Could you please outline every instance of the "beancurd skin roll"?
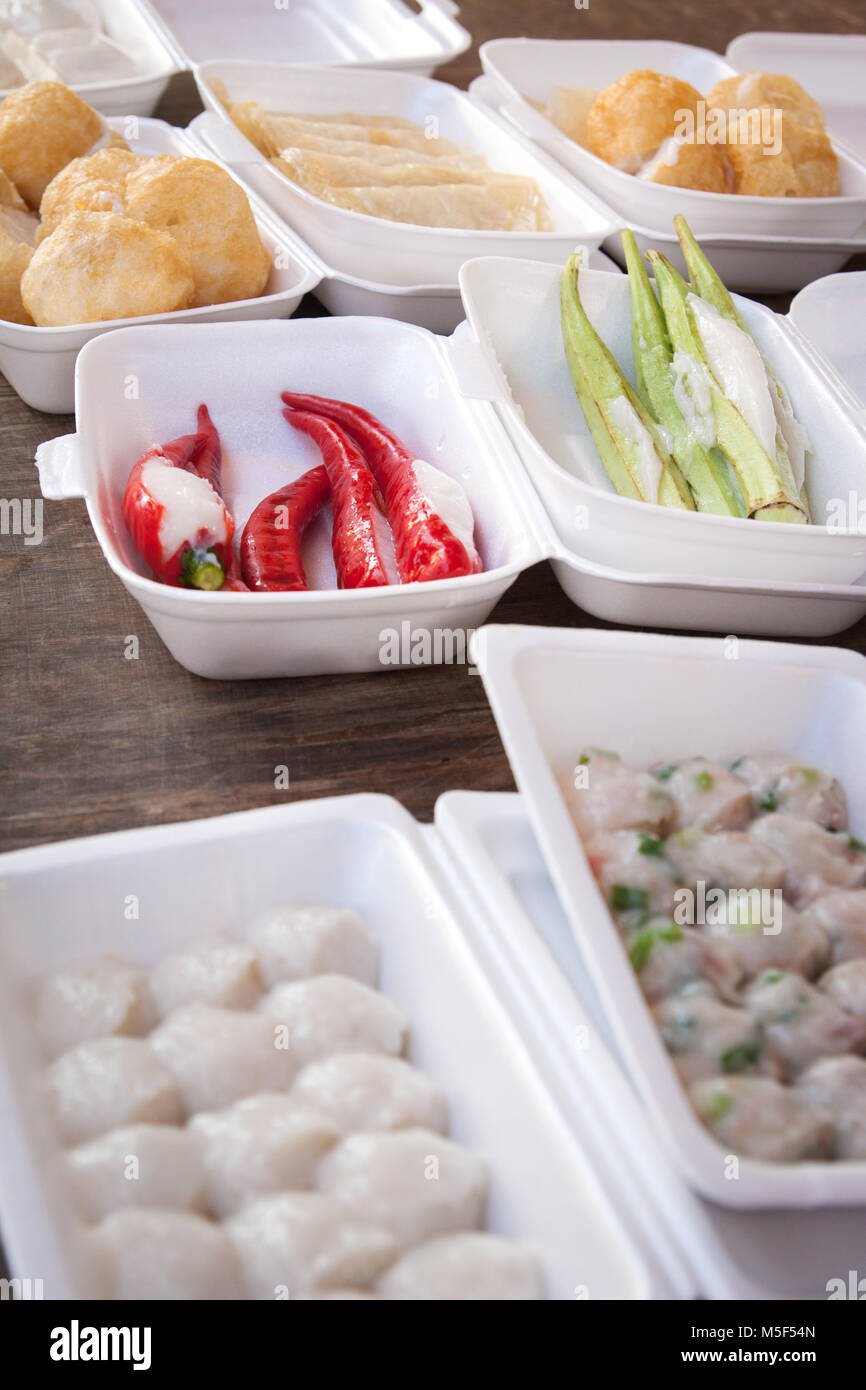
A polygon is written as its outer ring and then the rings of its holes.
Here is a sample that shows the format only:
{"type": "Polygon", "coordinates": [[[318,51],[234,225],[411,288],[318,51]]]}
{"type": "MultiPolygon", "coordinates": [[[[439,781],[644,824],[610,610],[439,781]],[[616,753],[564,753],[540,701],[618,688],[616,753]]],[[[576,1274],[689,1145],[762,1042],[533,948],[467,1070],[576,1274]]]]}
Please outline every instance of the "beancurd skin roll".
{"type": "Polygon", "coordinates": [[[327,188],[319,194],[323,200],[348,210],[385,220],[414,225],[458,229],[525,232],[539,230],[540,200],[537,188],[531,179],[501,175],[496,178],[491,177],[483,184],[443,184],[432,187],[388,187],[376,186],[327,188]]]}
{"type": "Polygon", "coordinates": [[[331,188],[377,186],[415,186],[468,183],[484,185],[484,176],[477,170],[465,169],[444,160],[413,162],[412,152],[407,152],[404,162],[384,164],[354,156],[343,157],[307,151],[296,147],[282,150],[279,156],[279,167],[300,186],[317,196],[322,196],[331,188]]]}
{"type": "Polygon", "coordinates": [[[60,1137],[66,1144],[75,1145],[120,1127],[135,1123],[178,1124],[186,1117],[180,1090],[172,1074],[148,1041],[118,1036],[111,1036],[85,1042],[63,1054],[49,1067],[45,1077],[47,1101],[60,1137]]]}
{"type": "Polygon", "coordinates": [[[120,1300],[170,1301],[237,1300],[244,1296],[237,1256],[226,1233],[219,1225],[191,1213],[142,1207],[118,1211],[105,1218],[93,1232],[94,1245],[104,1264],[110,1297],[120,1300]]]}
{"type": "Polygon", "coordinates": [[[304,1102],[283,1094],[261,1093],[241,1100],[221,1111],[201,1113],[190,1121],[190,1130],[200,1147],[207,1176],[208,1197],[211,1208],[218,1217],[225,1217],[247,1201],[267,1193],[288,1189],[312,1188],[317,1164],[324,1154],[340,1137],[339,1131],[327,1116],[304,1102]]]}
{"type": "Polygon", "coordinates": [[[845,1160],[866,1160],[866,1060],[860,1057],[823,1057],[806,1070],[798,1080],[796,1090],[831,1116],[835,1129],[834,1157],[845,1160]]]}
{"type": "Polygon", "coordinates": [[[687,827],[702,830],[710,834],[745,829],[752,817],[751,797],[748,790],[736,776],[723,766],[698,757],[681,762],[670,771],[664,783],[665,788],[676,804],[676,829],[687,827]]]}
{"type": "Polygon", "coordinates": [[[312,978],[278,985],[260,1001],[257,1007],[261,1015],[286,1030],[292,1059],[297,1071],[316,1060],[341,1052],[378,1052],[396,1056],[403,1052],[408,1034],[408,1020],[393,1001],[351,977],[337,975],[323,975],[312,978]]]}
{"type": "Polygon", "coordinates": [[[300,903],[274,907],[254,920],[247,936],[258,956],[261,975],[266,987],[319,975],[348,975],[374,987],[378,979],[379,961],[379,946],[359,916],[352,910],[324,905],[300,903]]]}
{"type": "Polygon", "coordinates": [[[391,1231],[402,1243],[409,1244],[452,1231],[481,1226],[489,1188],[488,1166],[483,1159],[442,1136],[424,1129],[408,1129],[389,1132],[358,1132],[347,1137],[324,1157],[318,1168],[318,1189],[337,1199],[360,1219],[371,1220],[391,1231]]]}
{"type": "Polygon", "coordinates": [[[54,1056],[84,1041],[112,1034],[137,1036],[147,1033],[156,1021],[155,1007],[146,973],[113,956],[107,955],[93,960],[63,968],[45,980],[39,991],[36,1006],[36,1024],[38,1035],[47,1055],[54,1056]]]}
{"type": "Polygon", "coordinates": [[[541,1300],[545,1297],[543,1276],[537,1258],[523,1246],[494,1234],[471,1231],[442,1236],[408,1250],[385,1273],[377,1284],[377,1290],[389,1300],[460,1301],[476,1300],[487,1301],[541,1300]]]}
{"type": "Polygon", "coordinates": [[[770,1078],[749,1076],[726,1076],[703,1080],[690,1087],[689,1095],[698,1116],[728,1152],[770,1162],[787,1162],[830,1157],[834,1141],[833,1126],[827,1113],[794,1087],[785,1086],[770,1078]]]}
{"type": "Polygon", "coordinates": [[[126,1207],[156,1207],[171,1210],[189,1210],[201,1212],[206,1210],[206,1172],[197,1141],[186,1129],[171,1125],[140,1124],[117,1129],[70,1151],[65,1157],[66,1169],[76,1205],[87,1221],[97,1221],[113,1211],[126,1207]]]}
{"type": "Polygon", "coordinates": [[[150,1041],[153,1049],[175,1079],[189,1114],[222,1108],[236,1100],[259,1091],[285,1091],[291,1084],[295,1069],[292,1052],[269,1019],[259,1014],[195,1004],[176,1010],[151,1034],[150,1041]]]}
{"type": "MultiPolygon", "coordinates": [[[[414,165],[445,165],[484,174],[489,173],[489,167],[482,156],[465,152],[440,155],[420,150],[414,150],[407,156],[406,150],[396,146],[367,144],[360,140],[333,140],[324,135],[300,134],[294,143],[285,148],[345,159],[360,159],[378,166],[405,165],[408,156],[414,165]]],[[[273,162],[279,167],[283,152],[279,151],[271,156],[273,162]]]]}
{"type": "Polygon", "coordinates": [[[291,1094],[326,1114],[343,1135],[356,1130],[376,1131],[417,1127],[438,1132],[447,1132],[448,1109],[446,1096],[438,1084],[401,1058],[360,1052],[335,1054],[305,1067],[296,1078],[291,1094]]]}
{"type": "Polygon", "coordinates": [[[371,1285],[400,1252],[399,1243],[391,1233],[365,1216],[355,1220],[337,1200],[317,1192],[286,1192],[265,1196],[250,1203],[226,1223],[224,1228],[232,1242],[241,1265],[247,1297],[266,1301],[282,1296],[329,1289],[364,1288],[371,1285]]]}
{"type": "Polygon", "coordinates": [[[175,1009],[193,1003],[201,1003],[229,1009],[247,1009],[253,1005],[262,992],[257,959],[254,949],[246,943],[221,937],[215,937],[191,943],[181,951],[163,957],[150,972],[150,984],[160,1018],[164,1018],[175,1009]]]}

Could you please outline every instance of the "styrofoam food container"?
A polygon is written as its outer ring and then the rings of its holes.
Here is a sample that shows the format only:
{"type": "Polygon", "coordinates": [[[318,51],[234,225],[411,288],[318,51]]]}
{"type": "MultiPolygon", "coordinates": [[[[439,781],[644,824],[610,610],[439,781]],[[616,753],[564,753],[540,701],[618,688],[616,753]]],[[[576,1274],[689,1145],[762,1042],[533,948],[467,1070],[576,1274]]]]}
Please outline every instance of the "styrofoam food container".
{"type": "Polygon", "coordinates": [[[667,228],[677,213],[683,213],[696,233],[710,232],[741,236],[789,235],[834,238],[852,237],[866,220],[866,164],[844,146],[834,142],[839,164],[841,195],[821,198],[778,198],[714,193],[650,183],[616,168],[573,141],[531,105],[529,99],[545,102],[555,86],[602,89],[631,70],[648,68],[690,82],[705,98],[717,81],[737,75],[737,70],[711,50],[667,41],[497,39],[481,45],[480,54],[485,73],[493,77],[506,95],[505,113],[523,133],[531,136],[617,211],[648,227],[667,228]]]}
{"type": "Polygon", "coordinates": [[[79,367],[79,434],[45,442],[37,451],[41,490],[46,498],[86,497],[91,520],[110,566],[141,605],[176,658],[195,673],[220,678],[283,676],[382,668],[382,633],[404,629],[463,634],[480,623],[522,570],[548,557],[565,594],[585,610],[616,622],[794,636],[827,635],[851,625],[866,609],[866,587],[790,584],[687,577],[600,565],[575,552],[560,539],[489,400],[496,388],[496,375],[464,326],[449,341],[385,320],[316,320],[258,327],[254,324],[119,330],[125,336],[86,348],[79,367]],[[371,591],[335,591],[327,514],[312,528],[305,555],[314,592],[303,594],[201,594],[162,586],[147,578],[126,537],[118,505],[131,464],[146,445],[187,431],[198,399],[208,400],[226,444],[227,496],[239,529],[258,500],[315,461],[315,452],[280,418],[278,393],[290,380],[319,392],[344,394],[372,407],[421,452],[456,470],[469,491],[487,572],[467,578],[371,591]],[[138,384],[138,399],[130,402],[125,387],[132,377],[138,384]]]}
{"type": "MultiPolygon", "coordinates": [[[[117,44],[136,64],[139,70],[134,76],[93,83],[72,84],[91,106],[106,115],[132,114],[149,116],[158,103],[178,65],[167,47],[147,5],[138,0],[92,0],[89,8],[98,10],[103,34],[117,44]]],[[[0,90],[0,98],[8,93],[0,90]]]]}
{"type": "Polygon", "coordinates": [[[204,105],[221,119],[222,131],[211,122],[207,137],[214,146],[327,263],[350,275],[402,285],[454,282],[461,262],[475,255],[502,254],[562,262],[577,240],[597,244],[613,230],[617,221],[589,190],[582,191],[573,180],[564,179],[555,161],[538,152],[465,94],[448,84],[398,72],[226,61],[201,63],[194,71],[204,105]],[[429,227],[391,221],[336,207],[302,189],[266,159],[234,125],[213,87],[223,83],[231,102],[254,100],[275,111],[331,114],[346,111],[407,117],[427,129],[432,120],[439,135],[466,145],[499,172],[533,177],[547,205],[556,230],[548,232],[511,232],[429,227]]]}
{"type": "Polygon", "coordinates": [[[726,762],[743,753],[764,750],[785,751],[831,771],[846,787],[853,829],[866,824],[866,781],[858,777],[858,751],[866,734],[866,661],[849,650],[742,641],[735,648],[726,640],[615,632],[488,626],[476,638],[479,667],[506,750],[541,849],[628,1068],[671,1153],[692,1185],[712,1201],[735,1208],[866,1204],[866,1162],[765,1163],[741,1157],[737,1181],[725,1176],[725,1151],[696,1118],[662,1042],[585,855],[557,781],[588,745],[610,748],[636,767],[700,754],[726,762]]]}
{"type": "Polygon", "coordinates": [[[408,622],[414,630],[463,630],[477,627],[523,568],[544,558],[543,516],[511,447],[489,406],[471,405],[460,397],[443,343],[425,330],[382,319],[322,318],[290,321],[131,328],[91,341],[80,355],[76,376],[77,435],[39,447],[42,492],[49,497],[85,496],[92,525],[109,565],[143,609],[176,660],[198,675],[229,679],[386,669],[381,656],[386,633],[408,622]],[[268,494],[321,461],[317,447],[283,420],[280,392],[288,388],[357,402],[388,423],[418,455],[460,479],[472,504],[483,573],[419,584],[336,591],[328,510],[311,527],[305,554],[310,593],[201,593],[156,583],[136,554],[121,517],[121,500],[131,466],[147,447],[190,431],[198,403],[207,402],[225,447],[225,494],[239,533],[253,508],[268,494]],[[133,400],[123,384],[131,378],[137,383],[133,400]]]}
{"type": "Polygon", "coordinates": [[[420,12],[415,12],[401,0],[340,0],[339,7],[322,0],[304,0],[304,4],[238,4],[238,0],[210,0],[190,5],[189,0],[90,0],[101,16],[102,31],[136,61],[141,72],[130,78],[75,85],[75,89],[96,109],[107,115],[132,114],[147,116],[154,111],[172,76],[204,58],[234,56],[269,59],[276,53],[295,62],[320,62],[395,66],[425,74],[468,49],[472,38],[455,20],[459,7],[450,0],[420,0],[420,12]]]}
{"type": "Polygon", "coordinates": [[[461,9],[453,0],[364,0],[303,0],[303,4],[244,3],[241,11],[237,0],[209,0],[191,5],[188,0],[137,0],[143,10],[149,13],[181,68],[209,58],[279,59],[286,62],[333,63],[394,68],[426,75],[464,53],[472,43],[470,34],[456,21],[461,9]]]}
{"type": "MultiPolygon", "coordinates": [[[[866,227],[865,223],[854,236],[848,237],[823,237],[767,235],[733,235],[728,232],[704,231],[700,239],[725,283],[730,289],[745,293],[767,294],[799,290],[816,278],[833,274],[842,268],[851,256],[866,251],[866,227]]],[[[651,249],[662,251],[684,274],[686,269],[681,249],[670,219],[654,226],[640,224],[629,209],[626,214],[615,213],[612,207],[609,213],[618,220],[618,228],[603,241],[604,250],[620,265],[625,265],[620,234],[623,227],[631,226],[641,252],[651,249]]],[[[491,76],[480,76],[469,85],[470,95],[483,107],[504,119],[515,114],[506,92],[491,76]]],[[[528,116],[521,110],[520,120],[528,127],[539,113],[527,105],[528,116]]]]}
{"type": "MultiPolygon", "coordinates": [[[[852,584],[866,569],[866,536],[855,529],[832,531],[824,525],[794,526],[674,510],[620,497],[613,489],[593,443],[574,389],[562,344],[559,301],[560,269],[544,264],[492,258],[468,262],[461,270],[460,281],[469,324],[491,369],[491,393],[561,539],[571,551],[599,563],[632,571],[809,584],[852,584]]],[[[821,519],[831,499],[843,499],[866,484],[866,429],[850,391],[792,325],[757,303],[737,298],[738,307],[769,363],[787,388],[797,417],[807,430],[813,451],[807,462],[807,482],[813,517],[821,519]]],[[[630,291],[626,277],[581,271],[581,298],[597,330],[632,380],[630,291]]]]}
{"type": "MultiPolygon", "coordinates": [[[[37,1059],[31,1012],[33,985],[53,969],[109,951],[147,968],[164,953],[208,930],[243,935],[255,915],[280,902],[310,900],[352,907],[362,915],[382,947],[381,987],[411,1019],[409,1059],[442,1084],[449,1098],[452,1137],[489,1158],[493,1178],[487,1228],[528,1243],[542,1261],[551,1298],[572,1299],[582,1285],[593,1299],[667,1296],[671,1286],[664,1272],[669,1242],[659,1238],[652,1268],[617,1215],[616,1186],[597,1157],[607,1148],[585,1106],[582,1131],[592,1145],[586,1152],[575,1129],[565,1124],[523,1041],[521,1020],[496,996],[483,967],[489,932],[484,916],[469,906],[448,845],[436,847],[395,800],[356,795],[78,840],[4,855],[0,867],[7,916],[0,938],[0,1111],[5,1139],[0,1154],[0,1216],[13,1275],[43,1278],[45,1298],[99,1297],[100,1288],[88,1260],[84,1234],[69,1215],[54,1165],[56,1148],[36,1101],[37,1059]],[[122,919],[122,903],[131,891],[140,896],[140,917],[132,932],[122,919]]],[[[580,1076],[572,1081],[572,1105],[582,1089],[580,1076]]]]}
{"type": "MultiPolygon", "coordinates": [[[[641,1182],[636,1196],[649,1206],[650,1218],[676,1238],[704,1296],[727,1299],[826,1299],[833,1281],[861,1263],[864,1212],[853,1207],[740,1211],[721,1207],[693,1192],[658,1140],[649,1117],[629,1081],[585,961],[558,898],[529,823],[522,798],[515,794],[448,792],[436,804],[436,825],[448,834],[464,872],[482,887],[491,927],[497,931],[497,956],[507,961],[510,975],[542,1010],[544,1023],[536,1028],[539,1048],[550,1047],[554,1064],[546,1071],[552,1088],[555,1065],[565,1081],[577,1069],[594,1088],[593,1107],[599,1132],[622,1135],[622,1153],[640,1156],[641,1182]],[[513,928],[518,913],[529,933],[513,928]]],[[[572,1124],[566,1094],[556,1094],[563,1117],[572,1124]]]]}
{"type": "MultiPolygon", "coordinates": [[[[75,360],[82,347],[97,336],[135,324],[158,323],[173,324],[288,317],[294,312],[304,294],[318,283],[321,273],[318,262],[250,189],[246,189],[263,242],[275,260],[264,294],[255,298],[161,314],[59,327],[39,327],[0,320],[0,368],[13,388],[29,406],[45,412],[66,413],[73,409],[75,360]]],[[[221,162],[191,134],[160,121],[135,117],[110,122],[124,135],[135,152],[150,155],[190,155],[221,162]]]]}
{"type": "Polygon", "coordinates": [[[866,270],[830,276],[817,280],[799,292],[791,304],[789,318],[824,356],[857,397],[861,407],[861,418],[866,419],[866,340],[863,329],[866,318],[866,270]]]}
{"type": "Polygon", "coordinates": [[[866,34],[752,32],[739,35],[728,46],[725,57],[740,72],[758,69],[785,73],[800,82],[822,106],[828,128],[862,158],[866,160],[866,95],[862,76],[866,68],[866,34]]]}
{"type": "MultiPolygon", "coordinates": [[[[360,314],[391,318],[425,327],[436,333],[450,334],[465,317],[456,272],[449,283],[435,284],[421,283],[409,285],[389,282],[377,282],[337,269],[327,257],[318,254],[303,242],[303,256],[317,266],[321,279],[314,289],[317,299],[334,315],[360,314]]],[[[221,149],[228,157],[229,164],[239,181],[252,190],[246,180],[251,146],[236,128],[228,124],[212,111],[205,111],[193,120],[188,128],[217,158],[221,149]]],[[[618,273],[620,268],[592,242],[587,242],[588,265],[618,273]]],[[[300,240],[282,217],[288,238],[300,240]]]]}

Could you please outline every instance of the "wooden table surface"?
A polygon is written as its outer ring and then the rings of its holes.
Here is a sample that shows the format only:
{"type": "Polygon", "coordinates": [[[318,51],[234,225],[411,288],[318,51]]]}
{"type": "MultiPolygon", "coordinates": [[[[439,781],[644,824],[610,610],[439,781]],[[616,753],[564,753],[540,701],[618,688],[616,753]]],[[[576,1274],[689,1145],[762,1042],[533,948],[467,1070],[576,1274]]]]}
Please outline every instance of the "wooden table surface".
{"type": "MultiPolygon", "coordinates": [[[[4,726],[0,849],[10,849],[58,839],[363,789],[393,794],[421,819],[430,819],[439,793],[454,787],[493,791],[512,789],[511,774],[479,679],[460,666],[355,676],[220,684],[197,679],[176,665],[101,557],[82,502],[45,503],[43,544],[26,548],[19,536],[0,536],[2,707],[4,726]],[[125,642],[132,633],[140,639],[140,659],[125,660],[125,642]],[[289,767],[290,789],[274,790],[274,768],[289,767]]],[[[805,0],[781,0],[771,5],[679,0],[590,0],[589,9],[578,10],[567,0],[463,0],[461,18],[479,43],[494,36],[668,38],[723,50],[735,34],[752,29],[857,31],[863,27],[859,0],[829,0],[818,8],[805,0]]],[[[0,379],[0,453],[4,498],[38,497],[33,451],[40,442],[73,429],[73,418],[42,415],[27,408],[0,379]]],[[[548,567],[541,564],[522,576],[493,613],[494,622],[604,627],[573,607],[558,588],[548,567]]],[[[191,78],[176,78],[156,115],[183,126],[201,109],[191,78]]],[[[476,47],[439,74],[464,87],[480,70],[476,47]]],[[[866,620],[835,641],[861,650],[866,646],[866,620]]]]}

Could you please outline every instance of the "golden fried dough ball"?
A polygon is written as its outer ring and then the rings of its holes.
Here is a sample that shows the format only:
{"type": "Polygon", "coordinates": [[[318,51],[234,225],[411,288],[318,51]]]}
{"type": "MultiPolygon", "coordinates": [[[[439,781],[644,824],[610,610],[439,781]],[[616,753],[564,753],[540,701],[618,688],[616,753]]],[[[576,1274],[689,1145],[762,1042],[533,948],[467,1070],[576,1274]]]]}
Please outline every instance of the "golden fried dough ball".
{"type": "Polygon", "coordinates": [[[717,145],[689,143],[669,137],[649,163],[644,166],[639,176],[643,181],[723,194],[733,190],[733,177],[726,160],[723,147],[717,145]]]}
{"type": "Polygon", "coordinates": [[[637,173],[643,163],[654,156],[664,141],[675,134],[683,112],[690,111],[696,116],[700,93],[688,83],[650,70],[636,70],[626,74],[601,92],[589,109],[586,125],[590,151],[610,164],[637,173]]]}
{"type": "Polygon", "coordinates": [[[126,216],[170,233],[181,247],[191,267],[195,283],[194,305],[200,306],[256,297],[264,291],[271,268],[270,256],[263,245],[245,192],[229,174],[218,166],[203,159],[163,157],[151,160],[132,171],[127,182],[126,216]]]}
{"type": "Polygon", "coordinates": [[[823,112],[818,102],[808,94],[800,84],[786,75],[753,71],[746,74],[723,79],[714,86],[707,97],[707,109],[738,110],[766,107],[794,114],[807,128],[823,131],[825,127],[823,112]]]}
{"type": "Polygon", "coordinates": [[[58,326],[163,313],[190,307],[194,298],[194,282],[186,256],[172,236],[114,213],[73,212],[39,245],[21,281],[24,305],[38,326],[58,326]]]}
{"type": "Polygon", "coordinates": [[[813,197],[836,196],[839,191],[838,161],[826,133],[805,128],[797,118],[786,113],[781,117],[781,147],[777,153],[761,143],[742,143],[729,140],[726,151],[735,175],[735,191],[740,195],[786,197],[813,197]]]}
{"type": "Polygon", "coordinates": [[[32,83],[9,94],[0,105],[0,164],[31,208],[38,208],[45,189],[54,176],[72,159],[88,152],[104,133],[103,118],[74,92],[57,82],[41,81],[32,83]]]}
{"type": "Polygon", "coordinates": [[[2,168],[0,168],[0,205],[18,210],[23,212],[27,210],[27,206],[15,185],[2,168]]]}
{"type": "Polygon", "coordinates": [[[22,211],[4,206],[0,208],[0,318],[12,322],[31,325],[33,321],[23,303],[21,295],[21,279],[33,255],[33,240],[35,236],[35,220],[22,211]]]}
{"type": "Polygon", "coordinates": [[[146,157],[121,148],[108,146],[96,153],[74,159],[54,178],[45,190],[40,207],[41,225],[38,239],[43,240],[54,231],[61,221],[72,211],[116,212],[124,215],[127,178],[132,169],[145,161],[146,157]]]}

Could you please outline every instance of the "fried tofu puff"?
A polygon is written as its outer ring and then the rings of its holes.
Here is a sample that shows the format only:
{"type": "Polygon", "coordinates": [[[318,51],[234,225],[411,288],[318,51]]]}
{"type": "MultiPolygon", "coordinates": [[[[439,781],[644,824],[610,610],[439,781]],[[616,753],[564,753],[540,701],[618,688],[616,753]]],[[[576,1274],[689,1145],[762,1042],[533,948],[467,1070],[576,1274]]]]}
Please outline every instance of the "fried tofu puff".
{"type": "Polygon", "coordinates": [[[0,105],[0,166],[14,183],[29,206],[37,210],[48,183],[73,159],[85,154],[105,135],[104,119],[73,91],[57,82],[41,81],[32,83],[9,94],[0,105]]]}
{"type": "Polygon", "coordinates": [[[735,191],[743,195],[789,197],[814,197],[837,196],[839,192],[838,161],[826,132],[821,107],[794,79],[780,74],[753,72],[722,80],[712,89],[707,98],[707,109],[744,113],[737,123],[737,139],[732,138],[729,121],[729,136],[726,152],[734,173],[735,191]],[[771,148],[778,136],[780,147],[775,153],[771,148]],[[748,138],[758,134],[760,139],[748,138]]]}
{"type": "Polygon", "coordinates": [[[212,162],[195,158],[166,156],[153,159],[132,171],[126,183],[126,217],[171,234],[189,262],[194,280],[193,305],[201,306],[257,297],[265,290],[272,262],[261,240],[250,205],[242,189],[230,175],[212,162]]]}
{"type": "Polygon", "coordinates": [[[46,189],[40,205],[41,223],[39,233],[40,242],[49,236],[70,213],[78,211],[125,213],[126,187],[128,177],[132,170],[146,161],[146,157],[127,150],[111,146],[102,149],[96,153],[74,159],[54,177],[46,189]]]}
{"type": "Polygon", "coordinates": [[[17,207],[0,202],[0,319],[32,326],[33,320],[23,303],[21,295],[21,279],[32,258],[38,226],[37,220],[17,207]]]}
{"type": "Polygon", "coordinates": [[[24,304],[37,326],[59,326],[171,312],[191,306],[196,289],[187,257],[172,236],[114,213],[76,212],[69,215],[54,232],[40,244],[22,278],[21,291],[24,304]]]}
{"type": "Polygon", "coordinates": [[[592,153],[614,166],[649,181],[720,192],[728,190],[728,172],[723,154],[717,145],[686,143],[675,138],[686,112],[691,112],[695,126],[701,94],[689,83],[651,70],[636,70],[626,74],[601,92],[589,110],[586,120],[588,146],[592,153]]]}

